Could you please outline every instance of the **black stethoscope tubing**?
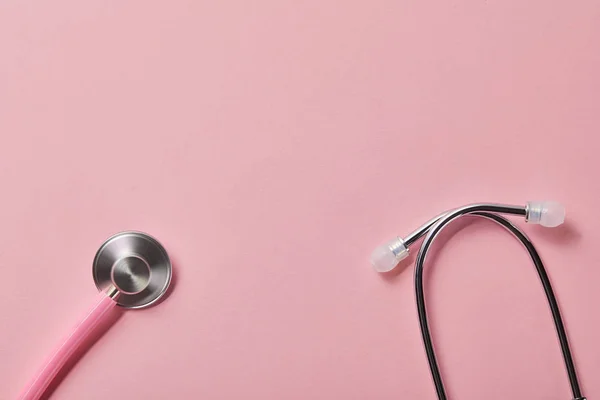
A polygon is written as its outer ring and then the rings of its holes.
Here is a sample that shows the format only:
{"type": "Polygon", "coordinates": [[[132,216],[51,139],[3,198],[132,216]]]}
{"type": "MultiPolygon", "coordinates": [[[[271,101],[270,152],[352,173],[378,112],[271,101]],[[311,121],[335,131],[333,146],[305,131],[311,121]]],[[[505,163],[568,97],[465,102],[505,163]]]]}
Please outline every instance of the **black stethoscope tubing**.
{"type": "Polygon", "coordinates": [[[531,240],[517,227],[505,218],[495,213],[503,213],[516,214],[513,209],[508,209],[500,205],[486,204],[475,204],[477,205],[466,206],[449,212],[438,219],[430,228],[420,248],[415,264],[415,281],[416,299],[421,330],[430,369],[439,400],[446,400],[447,398],[439,367],[437,362],[428,322],[423,281],[423,269],[427,254],[436,237],[446,226],[460,217],[468,215],[486,218],[502,226],[516,237],[525,247],[535,266],[545,292],[551,311],[558,336],[574,400],[586,400],[582,395],[567,336],[557,301],[543,263],[531,240]]]}

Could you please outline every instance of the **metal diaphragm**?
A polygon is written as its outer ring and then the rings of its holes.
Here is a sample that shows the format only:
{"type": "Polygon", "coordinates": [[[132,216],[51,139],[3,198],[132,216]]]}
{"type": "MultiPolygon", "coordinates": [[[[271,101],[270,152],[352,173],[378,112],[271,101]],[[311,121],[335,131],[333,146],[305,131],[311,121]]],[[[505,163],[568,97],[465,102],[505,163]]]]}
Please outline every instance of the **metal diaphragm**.
{"type": "Polygon", "coordinates": [[[156,239],[144,233],[131,231],[116,234],[105,241],[96,254],[93,264],[93,276],[97,289],[103,291],[112,286],[116,287],[119,293],[114,300],[121,306],[127,308],[141,308],[149,306],[157,302],[166,293],[171,281],[172,273],[172,266],[166,250],[156,239]]]}

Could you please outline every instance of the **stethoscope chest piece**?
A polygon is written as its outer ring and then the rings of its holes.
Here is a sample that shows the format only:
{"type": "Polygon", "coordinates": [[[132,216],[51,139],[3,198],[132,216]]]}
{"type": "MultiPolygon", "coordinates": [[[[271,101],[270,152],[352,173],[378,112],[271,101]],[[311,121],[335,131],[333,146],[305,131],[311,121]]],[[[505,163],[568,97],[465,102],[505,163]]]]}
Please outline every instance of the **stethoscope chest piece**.
{"type": "Polygon", "coordinates": [[[170,284],[172,273],[172,266],[166,250],[156,239],[144,233],[130,231],[116,234],[105,241],[96,254],[93,264],[93,279],[99,291],[106,291],[113,285],[120,293],[114,300],[121,306],[127,308],[142,308],[156,303],[166,292],[170,284]]]}

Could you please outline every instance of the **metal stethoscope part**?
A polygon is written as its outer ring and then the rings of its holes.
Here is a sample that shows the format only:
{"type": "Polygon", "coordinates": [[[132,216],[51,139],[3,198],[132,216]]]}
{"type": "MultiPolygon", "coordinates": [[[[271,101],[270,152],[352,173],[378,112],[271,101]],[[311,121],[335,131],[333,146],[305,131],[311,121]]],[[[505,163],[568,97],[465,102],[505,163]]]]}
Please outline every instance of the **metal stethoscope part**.
{"type": "Polygon", "coordinates": [[[130,231],[117,234],[106,240],[96,253],[93,264],[93,279],[99,291],[107,291],[113,285],[119,293],[115,300],[120,306],[127,308],[143,308],[158,302],[166,292],[171,282],[172,268],[167,252],[157,240],[144,233],[130,231]]]}
{"type": "Polygon", "coordinates": [[[423,281],[423,268],[429,250],[441,231],[452,222],[464,216],[473,216],[485,218],[498,224],[507,230],[523,244],[535,266],[541,281],[551,310],[568,376],[574,400],[586,400],[582,395],[562,318],[554,292],[540,256],[531,241],[521,230],[499,214],[513,215],[524,217],[527,223],[538,224],[547,227],[556,227],[564,222],[565,212],[564,207],[556,202],[547,201],[545,202],[530,202],[525,206],[519,206],[484,203],[469,205],[446,212],[432,219],[403,239],[398,237],[386,244],[377,248],[371,256],[371,263],[378,272],[385,272],[394,268],[400,261],[408,256],[410,246],[425,236],[415,261],[415,284],[417,308],[424,345],[438,398],[442,400],[446,400],[447,397],[435,353],[428,322],[423,281]]]}
{"type": "Polygon", "coordinates": [[[157,303],[167,292],[172,278],[172,266],[166,250],[156,239],[144,233],[130,231],[116,234],[105,241],[96,254],[93,264],[93,277],[100,294],[95,304],[60,345],[41,369],[20,394],[19,400],[39,400],[61,370],[92,333],[109,315],[116,305],[126,308],[143,308],[157,303]]]}

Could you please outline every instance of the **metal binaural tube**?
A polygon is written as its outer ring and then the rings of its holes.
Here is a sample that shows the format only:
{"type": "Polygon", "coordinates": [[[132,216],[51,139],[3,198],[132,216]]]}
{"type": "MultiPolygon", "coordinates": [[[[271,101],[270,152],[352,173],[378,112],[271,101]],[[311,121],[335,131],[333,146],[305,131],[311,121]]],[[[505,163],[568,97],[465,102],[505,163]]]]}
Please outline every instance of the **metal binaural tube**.
{"type": "Polygon", "coordinates": [[[579,400],[584,399],[581,392],[564,325],[554,292],[542,261],[532,242],[521,230],[499,214],[505,214],[526,216],[527,211],[526,207],[482,203],[463,207],[447,212],[425,224],[406,238],[405,243],[413,243],[419,238],[426,234],[416,259],[415,266],[415,282],[416,298],[419,318],[425,349],[438,398],[442,400],[447,399],[445,390],[434,349],[428,323],[423,284],[423,271],[428,252],[441,231],[449,224],[462,216],[471,215],[486,218],[502,226],[521,242],[530,256],[535,266],[544,289],[552,314],[562,352],[574,399],[579,400]]]}
{"type": "MultiPolygon", "coordinates": [[[[430,229],[443,217],[452,211],[447,211],[431,219],[404,238],[404,242],[406,246],[410,246],[427,234],[430,229]]],[[[492,206],[499,211],[496,213],[515,215],[522,216],[526,216],[527,212],[527,206],[508,205],[489,203],[479,203],[463,207],[476,208],[486,206],[492,206]]]]}

